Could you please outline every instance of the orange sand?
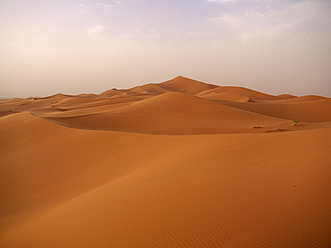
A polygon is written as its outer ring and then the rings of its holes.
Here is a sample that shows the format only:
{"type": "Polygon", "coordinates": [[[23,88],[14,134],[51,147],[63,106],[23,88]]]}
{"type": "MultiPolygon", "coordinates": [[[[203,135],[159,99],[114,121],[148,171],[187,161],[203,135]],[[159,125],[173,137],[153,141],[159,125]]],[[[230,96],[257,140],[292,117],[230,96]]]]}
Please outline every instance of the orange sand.
{"type": "Polygon", "coordinates": [[[66,96],[61,94],[44,98],[13,99],[0,101],[0,214],[0,248],[32,248],[151,247],[223,247],[227,248],[250,247],[331,247],[331,179],[331,111],[331,99],[316,96],[298,97],[286,95],[273,96],[238,87],[220,87],[179,77],[160,84],[150,84],[127,90],[113,90],[97,95],[66,96]],[[294,120],[298,120],[300,125],[292,125],[294,120]]]}

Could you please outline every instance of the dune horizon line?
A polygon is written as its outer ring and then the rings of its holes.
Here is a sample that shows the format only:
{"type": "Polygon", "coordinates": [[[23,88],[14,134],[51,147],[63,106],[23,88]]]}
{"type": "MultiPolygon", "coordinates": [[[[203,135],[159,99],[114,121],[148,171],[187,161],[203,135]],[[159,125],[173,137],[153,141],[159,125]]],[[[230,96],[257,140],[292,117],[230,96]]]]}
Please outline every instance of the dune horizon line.
{"type": "Polygon", "coordinates": [[[241,87],[218,86],[182,77],[175,78],[158,84],[150,83],[124,90],[110,89],[98,95],[91,94],[71,95],[57,94],[42,98],[9,99],[0,101],[0,246],[4,248],[43,248],[47,247],[78,248],[104,247],[137,248],[173,247],[178,248],[220,247],[229,248],[274,248],[285,247],[329,248],[331,228],[331,179],[330,155],[331,139],[331,99],[314,95],[298,97],[286,94],[276,96],[241,87]]]}
{"type": "MultiPolygon", "coordinates": [[[[174,80],[183,79],[190,80],[206,84],[215,86],[216,87],[235,87],[242,88],[255,91],[262,92],[262,91],[248,87],[241,86],[237,84],[236,85],[216,84],[207,83],[193,79],[180,75],[179,75],[172,78],[162,82],[151,82],[145,83],[141,85],[137,84],[138,85],[127,88],[124,88],[112,87],[109,89],[104,90],[99,93],[93,93],[89,92],[81,93],[65,93],[60,91],[52,94],[48,94],[43,96],[37,95],[33,95],[22,97],[0,97],[0,100],[18,99],[27,98],[44,98],[54,96],[59,94],[67,96],[74,96],[95,95],[100,95],[107,91],[111,90],[128,91],[135,88],[140,86],[153,85],[159,85],[165,82],[171,81],[174,80]]],[[[318,94],[312,94],[308,92],[305,94],[293,94],[283,93],[277,94],[271,93],[267,93],[265,94],[276,96],[283,96],[281,95],[290,96],[320,96],[324,97],[329,98],[329,96],[318,94]]]]}

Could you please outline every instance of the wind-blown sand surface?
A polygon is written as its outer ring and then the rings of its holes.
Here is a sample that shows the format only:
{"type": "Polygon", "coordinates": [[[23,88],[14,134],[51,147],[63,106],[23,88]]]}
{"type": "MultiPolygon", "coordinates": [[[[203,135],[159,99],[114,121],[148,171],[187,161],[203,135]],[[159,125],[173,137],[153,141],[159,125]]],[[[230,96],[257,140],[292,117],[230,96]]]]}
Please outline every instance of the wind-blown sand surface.
{"type": "Polygon", "coordinates": [[[331,241],[331,153],[331,99],[316,96],[298,97],[285,95],[273,96],[238,87],[220,87],[180,77],[160,84],[150,84],[127,90],[111,90],[99,95],[66,96],[61,94],[45,98],[15,99],[0,101],[0,202],[0,247],[40,248],[49,247],[231,247],[331,247],[331,241]]]}

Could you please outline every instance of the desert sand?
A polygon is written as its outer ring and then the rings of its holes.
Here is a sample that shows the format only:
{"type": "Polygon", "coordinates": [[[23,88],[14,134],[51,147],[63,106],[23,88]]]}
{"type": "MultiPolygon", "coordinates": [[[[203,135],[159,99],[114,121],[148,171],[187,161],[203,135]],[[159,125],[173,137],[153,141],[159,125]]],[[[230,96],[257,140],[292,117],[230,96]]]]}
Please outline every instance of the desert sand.
{"type": "Polygon", "coordinates": [[[162,83],[138,86],[131,89],[110,89],[98,95],[91,94],[69,95],[58,94],[47,97],[0,100],[0,248],[60,248],[183,247],[220,247],[224,248],[255,247],[331,247],[331,99],[319,96],[270,95],[240,87],[217,86],[182,77],[178,77],[162,83]]]}

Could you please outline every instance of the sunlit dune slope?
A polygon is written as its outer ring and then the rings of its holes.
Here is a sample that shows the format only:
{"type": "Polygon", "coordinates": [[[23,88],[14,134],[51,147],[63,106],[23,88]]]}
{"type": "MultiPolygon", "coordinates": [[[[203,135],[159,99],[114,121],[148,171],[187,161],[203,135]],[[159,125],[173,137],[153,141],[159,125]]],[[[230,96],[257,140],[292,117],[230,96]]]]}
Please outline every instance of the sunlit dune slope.
{"type": "Polygon", "coordinates": [[[262,125],[263,127],[278,128],[284,127],[291,128],[290,122],[245,111],[230,107],[224,105],[187,94],[171,92],[149,98],[121,108],[116,108],[104,113],[72,116],[58,114],[52,117],[42,116],[53,122],[75,128],[121,131],[156,134],[204,134],[219,133],[264,131],[262,130],[253,130],[253,125],[262,125]]]}
{"type": "Polygon", "coordinates": [[[139,86],[135,87],[130,89],[128,93],[131,94],[138,94],[153,95],[157,95],[165,93],[169,91],[157,84],[145,84],[147,85],[139,86]]]}
{"type": "Polygon", "coordinates": [[[295,120],[309,122],[331,122],[331,99],[324,99],[322,100],[311,101],[283,102],[254,103],[247,104],[236,102],[224,101],[220,102],[224,105],[235,107],[239,109],[245,110],[269,116],[291,120],[295,120]]]}
{"type": "Polygon", "coordinates": [[[105,98],[118,97],[125,96],[127,91],[128,90],[119,90],[115,89],[111,89],[109,90],[108,90],[98,95],[100,96],[97,97],[101,98],[105,98]]]}
{"type": "Polygon", "coordinates": [[[146,96],[140,96],[134,95],[130,96],[126,96],[119,98],[103,98],[95,97],[69,96],[61,97],[64,95],[41,98],[12,99],[8,100],[0,101],[0,115],[2,116],[14,113],[29,111],[33,113],[36,112],[40,112],[49,114],[52,113],[67,111],[78,109],[85,109],[97,107],[104,107],[109,106],[109,108],[113,108],[109,105],[121,104],[138,101],[146,98],[146,96]]]}
{"type": "Polygon", "coordinates": [[[157,95],[162,94],[168,92],[184,92],[190,94],[195,94],[203,91],[212,89],[217,87],[217,86],[201,82],[191,79],[180,76],[172,79],[161,83],[151,83],[140,86],[137,86],[127,90],[122,90],[112,89],[104,92],[99,95],[101,97],[118,97],[126,95],[157,95]]]}
{"type": "Polygon", "coordinates": [[[289,94],[283,94],[276,96],[281,99],[287,100],[292,98],[296,98],[296,96],[289,94]]]}
{"type": "Polygon", "coordinates": [[[298,97],[287,99],[288,102],[298,102],[309,101],[324,100],[328,98],[320,96],[314,95],[308,95],[304,96],[298,97]]]}
{"type": "MultiPolygon", "coordinates": [[[[212,92],[208,94],[204,94],[200,97],[211,100],[222,100],[238,102],[250,102],[251,100],[249,97],[237,94],[229,93],[216,93],[212,92]]],[[[200,94],[196,95],[199,96],[199,95],[200,94]]]]}
{"type": "MultiPolygon", "coordinates": [[[[162,83],[151,83],[129,89],[113,89],[105,91],[99,95],[89,94],[70,95],[58,94],[47,97],[34,97],[22,99],[9,99],[0,101],[0,116],[27,111],[48,116],[54,116],[58,115],[73,116],[76,112],[63,114],[63,112],[81,109],[80,113],[84,114],[83,108],[87,114],[93,114],[94,108],[96,113],[121,107],[126,106],[138,101],[167,93],[175,92],[179,92],[197,96],[212,101],[219,101],[224,105],[242,106],[242,109],[269,116],[288,119],[300,119],[303,121],[315,121],[319,122],[325,118],[321,116],[310,118],[296,118],[297,114],[294,111],[298,109],[292,105],[284,105],[292,103],[303,103],[324,100],[328,100],[328,98],[312,95],[297,97],[291,95],[285,94],[277,96],[273,96],[256,91],[241,87],[218,86],[205,83],[180,76],[162,83]],[[273,111],[269,114],[269,106],[264,110],[264,106],[268,106],[269,103],[285,104],[279,107],[279,111],[273,111]],[[243,103],[249,103],[244,105],[236,105],[236,102],[243,103]]],[[[308,113],[310,113],[309,107],[307,103],[308,109],[308,113]]],[[[317,104],[311,103],[312,106],[317,104]]]]}
{"type": "Polygon", "coordinates": [[[63,93],[59,93],[57,94],[45,97],[39,98],[42,99],[48,99],[57,100],[64,99],[68,97],[74,97],[70,95],[61,94],[63,93]]]}
{"type": "Polygon", "coordinates": [[[331,133],[331,99],[312,95],[300,97],[285,94],[274,96],[240,87],[227,87],[212,85],[182,77],[178,77],[162,83],[151,83],[125,90],[112,89],[98,95],[82,94],[76,96],[57,94],[52,96],[1,100],[0,108],[0,246],[6,248],[67,248],[113,247],[120,248],[174,247],[178,248],[213,247],[236,248],[240,247],[269,248],[311,247],[326,248],[331,247],[331,217],[330,213],[331,175],[330,161],[331,133]]]}
{"type": "MultiPolygon", "coordinates": [[[[69,99],[65,99],[61,101],[54,105],[57,109],[64,110],[68,110],[83,109],[96,107],[103,106],[108,106],[116,104],[129,103],[142,100],[146,98],[145,96],[138,96],[134,95],[136,96],[131,96],[129,97],[127,96],[119,98],[110,98],[102,99],[98,98],[90,99],[83,99],[79,98],[69,99]]],[[[33,110],[37,110],[39,109],[35,109],[33,110]]]]}
{"type": "MultiPolygon", "coordinates": [[[[28,113],[20,113],[0,117],[0,179],[1,183],[0,198],[0,243],[3,248],[50,247],[76,248],[105,247],[129,248],[166,247],[223,247],[228,248],[249,247],[317,247],[326,248],[330,246],[331,219],[330,212],[331,176],[330,163],[331,128],[292,132],[252,134],[191,135],[150,135],[118,132],[83,130],[64,127],[33,116],[28,113]]],[[[162,96],[183,103],[182,94],[167,94],[162,96]]],[[[161,105],[162,99],[153,98],[136,104],[136,108],[151,101],[161,105]]]]}
{"type": "Polygon", "coordinates": [[[180,76],[165,82],[158,84],[160,86],[165,89],[169,91],[178,92],[183,92],[191,94],[195,94],[199,93],[203,91],[210,90],[216,88],[217,86],[210,84],[205,83],[194,80],[180,76]]]}
{"type": "Polygon", "coordinates": [[[208,90],[200,92],[197,96],[204,96],[214,94],[214,95],[223,93],[234,94],[244,96],[249,98],[252,100],[279,100],[282,98],[281,97],[265,94],[260,92],[245,88],[241,87],[227,86],[220,86],[213,89],[208,90]]]}

